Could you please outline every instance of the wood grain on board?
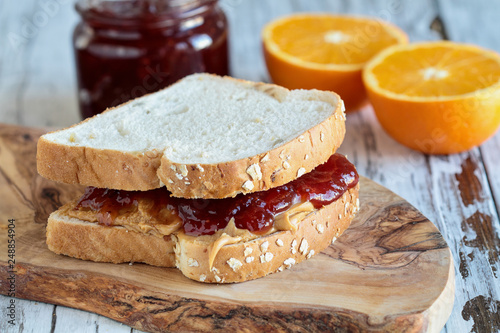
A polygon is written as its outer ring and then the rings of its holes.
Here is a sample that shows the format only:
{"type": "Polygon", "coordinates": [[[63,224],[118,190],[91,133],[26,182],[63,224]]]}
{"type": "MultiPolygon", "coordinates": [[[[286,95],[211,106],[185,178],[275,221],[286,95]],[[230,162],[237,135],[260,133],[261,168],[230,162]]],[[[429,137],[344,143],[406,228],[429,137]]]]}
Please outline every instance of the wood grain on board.
{"type": "MultiPolygon", "coordinates": [[[[0,168],[0,194],[8,200],[0,202],[0,218],[2,222],[14,218],[16,227],[16,297],[69,306],[103,315],[136,328],[153,332],[190,330],[209,331],[220,331],[229,329],[315,331],[337,328],[352,331],[386,331],[439,332],[451,312],[454,292],[454,277],[452,260],[449,248],[436,227],[405,200],[367,178],[361,177],[361,210],[349,230],[321,254],[284,272],[244,283],[228,285],[206,285],[185,278],[178,270],[159,268],[141,264],[121,265],[88,262],[50,253],[45,244],[45,221],[51,211],[82,192],[82,187],[60,184],[43,179],[36,174],[35,147],[40,130],[23,127],[0,125],[0,156],[3,162],[0,168]]],[[[6,253],[0,253],[0,280],[4,281],[9,269],[6,253]]],[[[7,294],[7,284],[0,284],[0,293],[7,294]]],[[[0,239],[6,242],[6,233],[2,233],[0,239]]]]}

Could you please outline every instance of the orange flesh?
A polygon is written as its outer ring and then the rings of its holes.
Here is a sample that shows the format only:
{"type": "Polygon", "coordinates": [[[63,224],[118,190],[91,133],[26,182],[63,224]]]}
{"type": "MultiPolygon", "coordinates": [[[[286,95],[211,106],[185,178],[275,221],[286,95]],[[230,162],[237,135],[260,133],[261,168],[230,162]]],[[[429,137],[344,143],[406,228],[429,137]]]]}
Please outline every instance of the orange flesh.
{"type": "Polygon", "coordinates": [[[377,79],[379,87],[397,94],[414,97],[437,97],[462,95],[491,86],[500,80],[500,66],[497,60],[490,58],[475,51],[466,49],[452,49],[442,46],[435,46],[431,48],[424,48],[417,50],[406,50],[388,55],[383,62],[375,66],[371,71],[377,79]]]}
{"type": "Polygon", "coordinates": [[[313,17],[297,17],[274,27],[272,31],[271,38],[279,47],[286,54],[301,61],[323,64],[363,64],[379,51],[398,42],[402,38],[394,36],[384,24],[378,21],[359,18],[327,17],[318,16],[321,18],[313,17]]]}

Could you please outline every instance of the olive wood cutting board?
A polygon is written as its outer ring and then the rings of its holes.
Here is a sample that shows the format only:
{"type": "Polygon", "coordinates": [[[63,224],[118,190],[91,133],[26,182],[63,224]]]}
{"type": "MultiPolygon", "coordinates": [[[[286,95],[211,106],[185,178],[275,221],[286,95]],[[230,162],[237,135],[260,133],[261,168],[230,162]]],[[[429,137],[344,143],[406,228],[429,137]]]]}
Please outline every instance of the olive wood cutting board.
{"type": "Polygon", "coordinates": [[[56,183],[42,178],[36,174],[35,152],[37,139],[44,130],[0,124],[0,294],[9,294],[8,278],[10,271],[7,247],[9,219],[15,219],[15,297],[62,305],[97,313],[142,330],[155,332],[170,331],[282,331],[305,332],[317,331],[378,332],[438,332],[444,325],[451,312],[454,296],[454,272],[450,250],[437,228],[416,209],[402,198],[367,178],[361,177],[360,211],[349,229],[322,253],[288,270],[259,279],[238,284],[220,285],[204,284],[187,279],[176,269],[168,269],[139,264],[113,264],[89,262],[54,254],[45,246],[45,224],[49,213],[81,193],[82,187],[56,183]]]}

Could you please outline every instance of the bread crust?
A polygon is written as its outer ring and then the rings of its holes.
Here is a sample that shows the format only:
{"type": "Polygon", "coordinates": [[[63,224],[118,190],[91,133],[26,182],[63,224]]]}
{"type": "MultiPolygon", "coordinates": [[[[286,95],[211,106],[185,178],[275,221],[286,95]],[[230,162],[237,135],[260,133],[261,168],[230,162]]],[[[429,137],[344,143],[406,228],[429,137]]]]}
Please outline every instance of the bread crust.
{"type": "MultiPolygon", "coordinates": [[[[39,140],[37,147],[37,163],[38,173],[46,178],[65,183],[125,190],[149,190],[165,185],[173,196],[188,198],[219,198],[232,197],[240,193],[249,193],[264,190],[285,184],[326,161],[342,143],[345,132],[345,117],[343,103],[337,94],[329,92],[310,90],[310,100],[319,100],[329,103],[332,108],[331,116],[295,138],[274,149],[247,158],[213,164],[179,164],[169,160],[161,151],[131,152],[66,145],[47,140],[43,135],[39,140]]],[[[261,91],[280,101],[290,91],[276,85],[252,82],[227,77],[224,79],[247,83],[254,89],[261,91]]]]}
{"type": "Polygon", "coordinates": [[[37,144],[37,170],[39,174],[46,178],[60,182],[71,184],[127,190],[137,190],[144,191],[161,187],[162,183],[155,173],[161,164],[161,153],[154,151],[143,153],[124,152],[113,150],[97,149],[89,147],[64,145],[47,140],[42,135],[37,144]]]}
{"type": "Polygon", "coordinates": [[[49,250],[57,254],[61,254],[80,259],[101,262],[121,263],[128,262],[139,262],[162,267],[175,267],[174,243],[170,237],[160,237],[129,231],[125,228],[120,226],[107,227],[94,223],[84,221],[60,214],[59,210],[49,216],[46,232],[46,240],[49,250]]]}
{"type": "Polygon", "coordinates": [[[165,267],[177,266],[186,277],[205,283],[233,283],[255,279],[288,268],[319,253],[331,244],[333,239],[339,236],[347,229],[359,207],[358,193],[359,183],[333,203],[311,213],[303,219],[296,231],[281,231],[249,241],[223,246],[216,255],[212,268],[209,267],[208,252],[209,244],[200,241],[195,237],[176,235],[164,239],[150,235],[129,231],[122,227],[108,227],[82,221],[64,216],[57,211],[50,215],[47,227],[47,243],[51,251],[81,259],[104,262],[120,263],[125,262],[143,262],[153,265],[165,267]]]}
{"type": "Polygon", "coordinates": [[[299,225],[297,231],[281,231],[243,243],[239,243],[223,246],[219,251],[214,261],[212,269],[209,268],[208,259],[207,244],[194,241],[185,241],[179,239],[176,257],[176,264],[185,276],[201,282],[212,283],[230,283],[247,281],[290,268],[294,265],[319,253],[325,249],[348,228],[358,208],[357,204],[359,185],[348,191],[338,200],[308,215],[299,225]],[[190,264],[195,260],[199,266],[190,264]],[[253,257],[252,261],[247,261],[249,257],[253,257]]]}

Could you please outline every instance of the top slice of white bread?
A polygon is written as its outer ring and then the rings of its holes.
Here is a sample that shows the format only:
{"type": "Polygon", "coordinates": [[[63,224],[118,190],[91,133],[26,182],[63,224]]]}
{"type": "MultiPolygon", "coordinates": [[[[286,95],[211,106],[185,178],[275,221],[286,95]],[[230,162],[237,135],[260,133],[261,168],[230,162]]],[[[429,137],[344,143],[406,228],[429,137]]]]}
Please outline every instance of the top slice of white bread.
{"type": "Polygon", "coordinates": [[[345,132],[343,103],[337,94],[315,90],[289,90],[275,85],[251,82],[206,74],[194,74],[161,91],[130,101],[71,127],[43,135],[38,142],[37,160],[38,172],[44,177],[62,182],[126,190],[147,190],[165,185],[176,196],[191,198],[220,198],[267,189],[284,184],[324,162],[340,146],[345,132]]]}

